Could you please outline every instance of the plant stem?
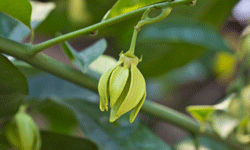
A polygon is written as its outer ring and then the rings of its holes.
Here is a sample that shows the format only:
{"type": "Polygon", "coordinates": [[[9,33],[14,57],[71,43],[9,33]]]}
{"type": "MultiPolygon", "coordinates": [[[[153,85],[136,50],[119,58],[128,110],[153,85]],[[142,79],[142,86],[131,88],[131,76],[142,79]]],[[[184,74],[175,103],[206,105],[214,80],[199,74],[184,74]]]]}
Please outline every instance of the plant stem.
{"type": "Polygon", "coordinates": [[[26,105],[22,105],[19,107],[19,111],[17,112],[21,113],[25,113],[28,106],[26,105]]]}
{"type": "MultiPolygon", "coordinates": [[[[30,45],[26,45],[22,44],[0,37],[0,52],[10,55],[16,58],[24,61],[37,68],[45,71],[60,78],[68,81],[80,86],[85,87],[95,92],[98,92],[98,80],[92,78],[78,70],[77,70],[50,57],[40,53],[34,56],[29,56],[28,52],[30,48],[30,45]]],[[[189,117],[179,112],[151,101],[147,100],[142,107],[142,112],[150,115],[154,117],[167,122],[188,131],[193,133],[200,134],[200,127],[199,123],[193,120],[189,117]]],[[[239,142],[232,138],[230,138],[223,140],[210,128],[207,128],[203,135],[207,136],[222,142],[228,145],[239,148],[243,146],[239,142]]]]}
{"type": "Polygon", "coordinates": [[[139,30],[138,32],[138,28],[134,27],[133,35],[131,40],[131,44],[129,50],[124,54],[131,57],[134,57],[134,53],[136,44],[137,37],[139,30]]]}
{"type": "Polygon", "coordinates": [[[33,55],[37,53],[42,51],[47,48],[62,42],[65,41],[78,37],[85,34],[90,34],[90,33],[95,31],[106,27],[111,25],[136,16],[143,13],[145,11],[149,8],[152,7],[156,7],[168,5],[172,7],[190,3],[194,0],[176,0],[172,2],[165,2],[147,6],[143,7],[127,13],[123,14],[107,20],[106,21],[102,21],[98,23],[82,29],[72,32],[62,35],[41,43],[33,46],[29,53],[31,55],[33,55]]]}
{"type": "Polygon", "coordinates": [[[31,30],[30,40],[30,44],[32,44],[34,40],[34,30],[33,29],[29,29],[31,30]]]}

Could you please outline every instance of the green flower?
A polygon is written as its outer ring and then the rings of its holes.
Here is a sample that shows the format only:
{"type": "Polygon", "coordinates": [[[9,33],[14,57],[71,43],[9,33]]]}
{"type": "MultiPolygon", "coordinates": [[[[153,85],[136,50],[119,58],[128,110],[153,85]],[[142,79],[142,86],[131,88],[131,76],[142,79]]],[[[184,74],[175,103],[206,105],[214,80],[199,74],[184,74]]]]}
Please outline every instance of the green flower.
{"type": "Polygon", "coordinates": [[[110,122],[113,122],[117,119],[122,115],[132,110],[130,117],[130,122],[132,123],[136,117],[145,100],[146,96],[146,85],[145,80],[143,76],[137,67],[137,65],[140,60],[136,56],[130,57],[126,56],[122,53],[119,60],[114,68],[103,74],[99,81],[98,90],[100,97],[100,107],[101,111],[108,110],[108,104],[110,99],[110,106],[111,110],[110,115],[110,122]]]}
{"type": "Polygon", "coordinates": [[[38,127],[36,125],[31,117],[26,113],[22,111],[19,111],[10,121],[6,126],[5,130],[5,134],[7,139],[9,143],[20,150],[39,150],[41,147],[41,139],[38,127]]]}

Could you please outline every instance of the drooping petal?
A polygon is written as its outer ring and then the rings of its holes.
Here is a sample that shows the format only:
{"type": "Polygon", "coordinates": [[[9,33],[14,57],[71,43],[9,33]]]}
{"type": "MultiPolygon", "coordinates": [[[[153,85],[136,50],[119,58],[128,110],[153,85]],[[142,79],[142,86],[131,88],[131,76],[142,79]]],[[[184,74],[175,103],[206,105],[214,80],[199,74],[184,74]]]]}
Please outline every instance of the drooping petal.
{"type": "Polygon", "coordinates": [[[110,117],[109,121],[112,122],[113,122],[118,119],[121,115],[117,115],[117,113],[123,101],[126,97],[128,93],[130,85],[130,82],[131,78],[129,77],[123,91],[122,92],[120,96],[117,100],[117,101],[111,109],[110,116],[110,117]]]}
{"type": "Polygon", "coordinates": [[[111,73],[112,73],[112,70],[109,71],[104,73],[101,77],[99,81],[98,87],[98,91],[100,96],[100,110],[103,111],[105,110],[108,111],[108,92],[107,90],[108,86],[107,88],[109,78],[111,73]]]}
{"type": "Polygon", "coordinates": [[[126,83],[129,75],[129,69],[126,67],[118,66],[112,73],[111,77],[110,78],[109,86],[110,102],[110,107],[112,108],[115,103],[116,103],[118,98],[119,98],[121,94],[124,89],[126,83]]]}
{"type": "Polygon", "coordinates": [[[111,74],[115,68],[117,68],[120,64],[121,66],[122,61],[118,61],[117,65],[112,69],[107,72],[104,73],[101,77],[98,84],[98,92],[100,96],[100,110],[103,111],[105,110],[108,111],[108,107],[109,93],[108,94],[109,90],[108,89],[109,81],[111,74]]]}
{"type": "Polygon", "coordinates": [[[131,81],[128,93],[126,97],[122,103],[117,113],[117,116],[120,116],[124,114],[134,108],[141,100],[146,90],[146,85],[145,80],[143,76],[136,66],[135,64],[131,64],[131,81]]]}
{"type": "Polygon", "coordinates": [[[135,119],[137,115],[139,112],[139,111],[141,108],[146,98],[146,90],[145,93],[138,105],[131,111],[130,118],[130,123],[132,123],[135,119]]]}

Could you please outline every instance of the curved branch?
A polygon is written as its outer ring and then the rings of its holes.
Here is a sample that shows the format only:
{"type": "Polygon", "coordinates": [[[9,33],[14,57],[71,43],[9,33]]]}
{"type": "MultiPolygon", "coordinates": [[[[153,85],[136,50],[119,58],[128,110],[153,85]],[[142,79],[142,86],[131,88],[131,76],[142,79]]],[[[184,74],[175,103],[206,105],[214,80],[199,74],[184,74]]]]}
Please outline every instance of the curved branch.
{"type": "Polygon", "coordinates": [[[149,8],[152,7],[168,6],[175,7],[180,5],[187,4],[191,3],[193,0],[176,0],[169,2],[165,2],[151,5],[143,7],[127,13],[123,14],[107,20],[106,21],[102,21],[98,23],[82,29],[72,32],[59,36],[49,40],[33,46],[31,50],[30,51],[30,55],[33,55],[44,50],[45,49],[54,45],[62,42],[71,39],[78,37],[82,35],[89,34],[95,31],[109,26],[122,21],[136,16],[141,14],[149,8]]]}

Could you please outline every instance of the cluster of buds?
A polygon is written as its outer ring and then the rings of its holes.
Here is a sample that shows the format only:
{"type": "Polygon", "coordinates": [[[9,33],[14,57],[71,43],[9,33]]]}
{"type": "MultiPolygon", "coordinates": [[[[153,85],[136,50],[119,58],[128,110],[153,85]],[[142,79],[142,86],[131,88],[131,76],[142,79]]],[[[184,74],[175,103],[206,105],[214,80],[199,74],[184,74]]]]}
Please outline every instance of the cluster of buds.
{"type": "Polygon", "coordinates": [[[119,60],[114,68],[103,74],[99,81],[98,90],[100,97],[100,107],[101,111],[108,110],[108,104],[110,100],[110,107],[111,109],[109,122],[113,122],[121,116],[126,113],[132,110],[130,117],[131,124],[135,119],[144,102],[146,98],[146,85],[145,80],[143,76],[137,67],[137,65],[141,60],[134,56],[126,56],[126,54],[121,54],[119,60]]]}
{"type": "Polygon", "coordinates": [[[39,150],[41,147],[41,139],[38,127],[36,125],[31,117],[26,113],[22,110],[21,110],[16,114],[15,115],[6,126],[5,131],[5,133],[6,137],[9,143],[20,150],[39,150]]]}

